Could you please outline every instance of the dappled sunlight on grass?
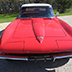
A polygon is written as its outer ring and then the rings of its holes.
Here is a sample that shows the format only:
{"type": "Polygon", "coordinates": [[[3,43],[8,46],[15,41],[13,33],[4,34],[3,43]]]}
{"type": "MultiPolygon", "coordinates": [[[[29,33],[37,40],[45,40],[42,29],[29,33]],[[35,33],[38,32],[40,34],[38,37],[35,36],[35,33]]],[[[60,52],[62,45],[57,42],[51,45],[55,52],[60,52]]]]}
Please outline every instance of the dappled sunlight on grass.
{"type": "Polygon", "coordinates": [[[59,16],[71,15],[72,15],[72,8],[71,11],[67,13],[61,13],[59,16]]]}

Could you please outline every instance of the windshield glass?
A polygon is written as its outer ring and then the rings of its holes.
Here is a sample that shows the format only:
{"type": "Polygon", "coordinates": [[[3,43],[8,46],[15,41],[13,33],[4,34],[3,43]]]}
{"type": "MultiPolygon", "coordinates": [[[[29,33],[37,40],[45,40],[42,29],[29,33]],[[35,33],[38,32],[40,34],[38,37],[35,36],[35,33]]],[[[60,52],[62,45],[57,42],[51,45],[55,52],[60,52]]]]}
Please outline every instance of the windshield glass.
{"type": "Polygon", "coordinates": [[[39,7],[40,6],[36,7],[23,7],[20,11],[19,18],[34,18],[45,17],[52,18],[50,17],[55,17],[54,13],[52,9],[53,8],[47,7],[41,7],[43,6],[39,7]]]}

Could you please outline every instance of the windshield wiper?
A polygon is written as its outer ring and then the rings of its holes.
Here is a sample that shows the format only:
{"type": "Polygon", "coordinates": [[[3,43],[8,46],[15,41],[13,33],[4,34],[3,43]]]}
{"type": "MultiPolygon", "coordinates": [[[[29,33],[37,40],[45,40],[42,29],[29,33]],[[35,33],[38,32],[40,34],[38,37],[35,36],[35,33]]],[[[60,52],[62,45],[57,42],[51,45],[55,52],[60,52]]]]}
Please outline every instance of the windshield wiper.
{"type": "Polygon", "coordinates": [[[23,18],[20,19],[24,20],[23,19],[31,18],[33,17],[27,17],[23,18]]]}
{"type": "Polygon", "coordinates": [[[54,19],[51,17],[47,17],[39,16],[41,17],[38,16],[34,16],[37,18],[43,18],[54,19]]]}
{"type": "Polygon", "coordinates": [[[44,18],[53,19],[52,17],[42,17],[44,18]]]}
{"type": "Polygon", "coordinates": [[[43,18],[54,19],[51,17],[35,17],[31,16],[31,17],[20,18],[23,20],[29,18],[43,18]]]}

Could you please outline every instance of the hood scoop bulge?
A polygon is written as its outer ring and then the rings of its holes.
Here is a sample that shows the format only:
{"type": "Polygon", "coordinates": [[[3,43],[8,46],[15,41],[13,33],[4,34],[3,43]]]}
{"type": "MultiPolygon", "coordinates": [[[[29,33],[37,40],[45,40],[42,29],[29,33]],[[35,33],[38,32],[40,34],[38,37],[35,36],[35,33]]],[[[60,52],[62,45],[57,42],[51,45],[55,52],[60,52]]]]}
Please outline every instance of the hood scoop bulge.
{"type": "Polygon", "coordinates": [[[32,21],[34,34],[35,34],[36,38],[39,42],[40,43],[42,43],[44,39],[45,35],[45,25],[43,19],[40,19],[36,18],[35,20],[35,17],[32,21]]]}

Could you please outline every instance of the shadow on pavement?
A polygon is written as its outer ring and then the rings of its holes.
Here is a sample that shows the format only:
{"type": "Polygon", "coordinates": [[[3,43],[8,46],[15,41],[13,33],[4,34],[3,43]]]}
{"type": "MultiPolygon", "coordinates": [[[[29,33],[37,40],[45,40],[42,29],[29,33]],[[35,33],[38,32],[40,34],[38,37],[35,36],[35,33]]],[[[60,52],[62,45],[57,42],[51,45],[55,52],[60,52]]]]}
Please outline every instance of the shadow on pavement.
{"type": "Polygon", "coordinates": [[[7,70],[7,72],[55,72],[54,68],[56,68],[64,65],[70,60],[68,59],[61,59],[59,60],[54,61],[56,62],[50,61],[45,62],[43,61],[38,61],[37,63],[33,62],[19,61],[10,61],[4,60],[0,60],[0,64],[1,68],[0,66],[0,72],[1,72],[2,69],[2,71],[3,72],[3,70],[7,70]]]}
{"type": "Polygon", "coordinates": [[[3,29],[1,32],[0,30],[0,37],[4,31],[3,29]]]}

